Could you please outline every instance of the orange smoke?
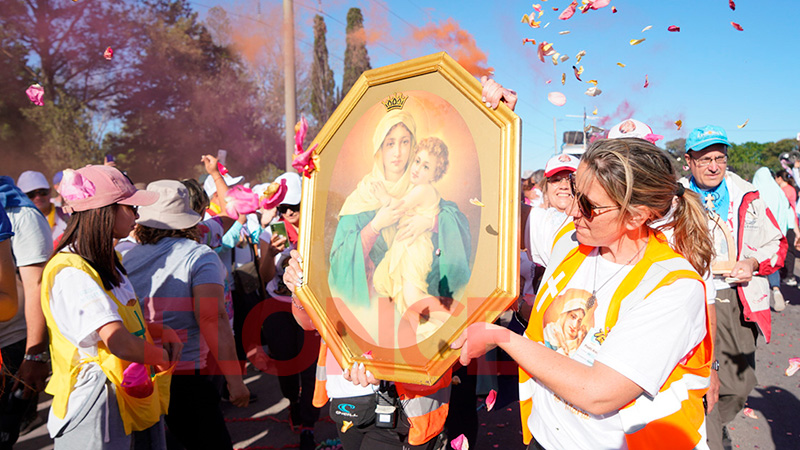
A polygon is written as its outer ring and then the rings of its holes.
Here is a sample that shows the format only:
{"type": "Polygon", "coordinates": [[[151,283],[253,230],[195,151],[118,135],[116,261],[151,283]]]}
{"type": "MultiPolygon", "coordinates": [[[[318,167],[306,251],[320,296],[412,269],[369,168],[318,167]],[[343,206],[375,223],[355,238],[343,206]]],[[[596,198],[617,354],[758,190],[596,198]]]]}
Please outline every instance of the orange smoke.
{"type": "Polygon", "coordinates": [[[462,29],[454,19],[450,18],[444,22],[427,24],[423,27],[414,29],[412,37],[419,41],[430,41],[434,45],[446,51],[467,70],[476,77],[487,76],[493,72],[493,68],[487,65],[487,54],[478,48],[474,37],[467,31],[462,29]]]}

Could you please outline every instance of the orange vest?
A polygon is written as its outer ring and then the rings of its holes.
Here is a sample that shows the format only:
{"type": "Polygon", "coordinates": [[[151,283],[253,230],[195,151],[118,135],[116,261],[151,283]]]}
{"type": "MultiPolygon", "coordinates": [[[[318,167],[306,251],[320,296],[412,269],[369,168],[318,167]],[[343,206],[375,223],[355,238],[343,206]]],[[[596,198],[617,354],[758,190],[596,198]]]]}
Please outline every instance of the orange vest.
{"type": "MultiPolygon", "coordinates": [[[[439,435],[443,430],[449,410],[449,405],[451,378],[451,372],[449,369],[433,386],[425,386],[402,383],[395,383],[396,388],[404,410],[410,424],[408,443],[412,445],[422,445],[439,435]]],[[[327,378],[326,364],[328,347],[322,340],[317,364],[315,388],[313,399],[313,406],[320,408],[328,402],[328,396],[326,388],[327,378]]]]}
{"type": "MultiPolygon", "coordinates": [[[[708,315],[706,310],[706,336],[673,370],[654,399],[642,394],[619,411],[628,449],[693,449],[703,438],[700,432],[704,426],[704,408],[702,400],[709,386],[710,368],[713,351],[708,315]]],[[[606,317],[605,328],[606,334],[616,325],[621,304],[628,297],[645,298],[657,289],[681,279],[695,279],[703,283],[701,278],[682,257],[671,248],[662,233],[651,232],[645,253],[642,258],[631,270],[613,294],[606,317]]],[[[525,336],[534,341],[543,342],[543,328],[544,314],[556,295],[563,291],[581,264],[594,248],[580,245],[574,240],[574,225],[570,223],[557,232],[551,260],[560,262],[549,267],[543,278],[525,336]]],[[[534,381],[529,374],[520,368],[519,375],[523,439],[527,445],[532,436],[528,427],[528,418],[531,414],[533,385],[534,381]]]]}

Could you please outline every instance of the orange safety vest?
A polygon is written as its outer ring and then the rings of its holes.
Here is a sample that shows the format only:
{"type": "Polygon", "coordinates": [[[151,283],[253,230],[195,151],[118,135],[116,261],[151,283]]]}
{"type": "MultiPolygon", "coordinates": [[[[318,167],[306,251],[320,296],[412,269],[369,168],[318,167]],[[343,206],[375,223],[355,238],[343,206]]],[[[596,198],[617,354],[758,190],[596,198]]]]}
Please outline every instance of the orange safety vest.
{"type": "MultiPolygon", "coordinates": [[[[395,383],[396,388],[403,407],[404,412],[409,420],[410,428],[408,439],[409,445],[422,445],[439,435],[443,430],[449,410],[449,404],[451,380],[451,370],[448,370],[434,385],[429,386],[401,383],[395,383]]],[[[316,372],[315,390],[313,398],[313,406],[320,408],[328,402],[328,396],[326,388],[327,378],[326,364],[327,356],[327,346],[323,340],[321,343],[316,372]]]]}
{"type": "MultiPolygon", "coordinates": [[[[713,351],[708,314],[706,309],[706,337],[686,355],[673,370],[654,398],[642,394],[619,411],[628,449],[693,449],[702,439],[705,415],[702,399],[709,386],[710,368],[713,351]]],[[[606,317],[605,328],[607,334],[616,324],[622,302],[627,298],[645,298],[658,289],[681,279],[695,279],[703,283],[701,278],[682,257],[671,248],[663,234],[655,231],[650,233],[648,244],[642,259],[634,266],[613,294],[606,317]]],[[[543,342],[544,312],[558,294],[563,291],[581,264],[594,247],[579,245],[574,238],[574,225],[570,223],[557,232],[551,260],[561,262],[550,266],[544,276],[525,335],[533,341],[543,342]]],[[[528,445],[532,436],[527,424],[532,408],[533,378],[520,367],[519,375],[520,391],[520,404],[524,442],[528,445]]]]}

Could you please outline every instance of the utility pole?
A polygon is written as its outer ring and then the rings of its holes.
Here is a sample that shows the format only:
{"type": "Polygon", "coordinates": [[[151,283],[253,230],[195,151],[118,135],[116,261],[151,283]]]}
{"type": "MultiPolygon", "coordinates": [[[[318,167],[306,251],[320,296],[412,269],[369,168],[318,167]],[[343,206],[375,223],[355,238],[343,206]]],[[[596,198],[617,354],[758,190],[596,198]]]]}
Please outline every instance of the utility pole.
{"type": "Polygon", "coordinates": [[[290,170],[292,162],[294,150],[294,128],[296,121],[295,52],[293,6],[293,0],[283,0],[284,24],[284,52],[284,79],[285,101],[285,133],[286,171],[290,170]]]}

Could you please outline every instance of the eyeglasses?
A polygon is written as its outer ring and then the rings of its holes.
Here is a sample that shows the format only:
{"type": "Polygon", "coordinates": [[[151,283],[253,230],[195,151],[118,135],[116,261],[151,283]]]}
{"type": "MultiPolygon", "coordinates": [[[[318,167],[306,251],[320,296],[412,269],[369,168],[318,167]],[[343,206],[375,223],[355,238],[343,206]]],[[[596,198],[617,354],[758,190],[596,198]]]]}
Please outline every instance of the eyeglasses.
{"type": "Polygon", "coordinates": [[[569,181],[571,178],[571,174],[569,175],[554,176],[547,178],[547,183],[550,184],[559,184],[564,181],[569,181]]]}
{"type": "Polygon", "coordinates": [[[51,190],[47,189],[37,189],[26,193],[26,194],[29,199],[33,199],[38,196],[45,197],[49,196],[51,190]]]}
{"type": "Polygon", "coordinates": [[[699,167],[706,167],[710,165],[712,161],[719,165],[723,165],[727,164],[727,155],[722,155],[713,158],[711,157],[695,158],[691,158],[695,163],[699,167]]]}
{"type": "Polygon", "coordinates": [[[284,214],[288,212],[290,210],[294,212],[299,212],[300,208],[299,204],[296,205],[282,204],[280,205],[279,205],[277,209],[280,214],[284,214]]]}
{"type": "Polygon", "coordinates": [[[622,208],[618,205],[600,206],[593,206],[586,196],[576,190],[574,174],[570,174],[569,179],[571,190],[577,202],[578,209],[582,216],[588,220],[592,220],[596,216],[608,211],[622,208]],[[608,210],[601,212],[596,212],[599,210],[608,210]]]}

